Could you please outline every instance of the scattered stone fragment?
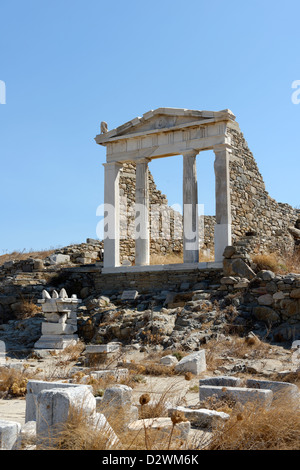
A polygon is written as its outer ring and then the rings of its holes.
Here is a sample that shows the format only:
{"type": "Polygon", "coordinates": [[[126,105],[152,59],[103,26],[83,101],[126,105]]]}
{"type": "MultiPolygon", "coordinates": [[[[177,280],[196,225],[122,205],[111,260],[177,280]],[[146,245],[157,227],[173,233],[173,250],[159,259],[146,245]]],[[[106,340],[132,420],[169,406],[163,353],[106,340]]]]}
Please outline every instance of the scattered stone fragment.
{"type": "Polygon", "coordinates": [[[194,375],[198,375],[206,370],[206,363],[205,350],[201,350],[196,352],[195,352],[186,356],[178,362],[179,363],[175,365],[175,370],[178,372],[190,372],[194,374],[194,375]]]}
{"type": "Polygon", "coordinates": [[[219,422],[223,422],[229,419],[230,416],[226,413],[213,410],[206,409],[204,408],[194,409],[181,406],[176,406],[178,407],[169,408],[168,413],[169,417],[175,411],[179,411],[183,413],[188,421],[194,426],[202,428],[210,428],[219,422]]]}
{"type": "Polygon", "coordinates": [[[16,443],[21,429],[21,425],[17,422],[2,420],[0,420],[0,450],[12,450],[14,447],[16,443]]]}

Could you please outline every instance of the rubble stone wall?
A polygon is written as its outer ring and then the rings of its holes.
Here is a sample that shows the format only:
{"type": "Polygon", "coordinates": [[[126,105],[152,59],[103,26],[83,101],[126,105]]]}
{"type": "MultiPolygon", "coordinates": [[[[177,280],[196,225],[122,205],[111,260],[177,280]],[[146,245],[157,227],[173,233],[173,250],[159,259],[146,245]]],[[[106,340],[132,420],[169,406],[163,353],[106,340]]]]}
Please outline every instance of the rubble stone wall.
{"type": "MultiPolygon", "coordinates": [[[[254,233],[249,251],[260,253],[291,253],[294,249],[295,240],[288,230],[289,227],[294,227],[297,220],[300,216],[299,212],[288,204],[278,202],[272,198],[266,190],[264,181],[253,155],[249,148],[244,136],[237,126],[234,128],[228,128],[228,133],[231,139],[232,151],[230,163],[230,179],[233,244],[237,242],[249,232],[254,233]]],[[[182,254],[183,248],[182,238],[173,239],[173,230],[174,212],[168,205],[166,195],[162,194],[157,188],[152,175],[149,170],[149,181],[150,205],[159,205],[170,215],[170,239],[161,236],[155,239],[151,238],[150,249],[151,255],[182,254]]],[[[134,208],[135,196],[135,163],[126,163],[123,167],[120,180],[120,197],[126,196],[128,207],[134,208]]],[[[214,247],[214,234],[215,216],[204,216],[204,232],[200,237],[202,241],[201,249],[213,255],[214,247]]],[[[135,257],[134,238],[126,236],[126,230],[120,230],[123,237],[121,241],[121,260],[128,259],[133,262],[135,257]]],[[[132,231],[134,227],[134,212],[128,213],[127,228],[132,231]]],[[[122,214],[125,218],[124,206],[122,214]]]]}
{"type": "Polygon", "coordinates": [[[229,129],[228,131],[231,138],[232,152],[230,164],[230,186],[231,192],[232,226],[233,242],[237,241],[248,232],[255,232],[251,249],[260,253],[273,252],[291,252],[294,248],[294,240],[287,228],[295,226],[296,221],[299,217],[298,211],[289,205],[277,202],[271,198],[265,188],[265,184],[256,162],[243,135],[239,130],[229,129]]]}

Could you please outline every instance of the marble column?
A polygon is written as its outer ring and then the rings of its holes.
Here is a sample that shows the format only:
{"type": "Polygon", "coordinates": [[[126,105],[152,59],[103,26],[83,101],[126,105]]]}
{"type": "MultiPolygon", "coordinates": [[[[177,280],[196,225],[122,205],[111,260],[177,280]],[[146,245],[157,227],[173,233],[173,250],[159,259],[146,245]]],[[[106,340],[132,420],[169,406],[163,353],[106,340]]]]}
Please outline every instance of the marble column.
{"type": "Polygon", "coordinates": [[[230,190],[230,182],[229,163],[231,150],[229,144],[223,144],[214,147],[215,159],[214,165],[215,177],[215,188],[216,218],[216,222],[214,234],[215,252],[215,262],[219,262],[223,260],[223,253],[226,246],[231,245],[231,213],[230,190]]]}
{"type": "Polygon", "coordinates": [[[114,162],[112,163],[104,163],[105,172],[104,191],[104,208],[105,212],[104,217],[104,268],[111,267],[116,267],[120,265],[120,208],[119,185],[120,171],[123,165],[115,162],[114,162]]]}
{"type": "Polygon", "coordinates": [[[199,151],[193,150],[183,154],[183,245],[184,263],[199,263],[199,243],[198,212],[198,193],[197,182],[196,157],[199,151]]]}
{"type": "Polygon", "coordinates": [[[141,266],[150,264],[150,248],[149,225],[149,192],[148,169],[148,165],[149,159],[143,158],[136,161],[136,181],[135,204],[135,265],[141,266]]]}

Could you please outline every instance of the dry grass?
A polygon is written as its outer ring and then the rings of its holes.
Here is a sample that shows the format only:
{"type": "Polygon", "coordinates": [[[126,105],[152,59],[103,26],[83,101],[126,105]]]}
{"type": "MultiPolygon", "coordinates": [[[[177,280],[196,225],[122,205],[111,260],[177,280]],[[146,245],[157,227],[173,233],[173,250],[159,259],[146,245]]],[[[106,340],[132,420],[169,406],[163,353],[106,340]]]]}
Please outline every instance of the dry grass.
{"type": "Polygon", "coordinates": [[[58,356],[59,360],[70,363],[78,360],[85,348],[85,344],[81,341],[77,341],[77,343],[73,345],[72,344],[63,349],[62,351],[58,353],[58,356]]]}
{"type": "Polygon", "coordinates": [[[126,385],[132,388],[136,386],[138,382],[135,378],[136,374],[132,371],[126,376],[117,378],[113,375],[109,375],[109,374],[104,377],[100,378],[96,378],[92,375],[94,371],[90,370],[91,371],[79,372],[73,374],[71,378],[73,383],[83,383],[92,387],[94,396],[103,396],[105,389],[109,387],[117,384],[126,385]],[[82,380],[85,376],[84,383],[82,380]],[[86,379],[87,374],[89,377],[86,379]]]}
{"type": "MultiPolygon", "coordinates": [[[[79,410],[71,410],[67,422],[62,425],[53,442],[53,450],[152,450],[187,449],[192,450],[196,449],[211,450],[300,450],[300,409],[296,409],[287,400],[283,400],[270,409],[259,408],[254,404],[248,404],[242,408],[234,407],[234,404],[225,404],[217,409],[230,413],[230,420],[215,425],[212,430],[211,438],[207,441],[199,442],[191,440],[189,444],[179,439],[177,425],[185,421],[185,417],[181,413],[176,413],[171,416],[172,426],[167,432],[149,427],[145,424],[141,430],[129,432],[125,430],[119,431],[122,427],[117,416],[109,417],[109,425],[115,430],[118,439],[112,444],[108,431],[104,432],[96,429],[92,426],[87,416],[79,410]]],[[[156,409],[146,408],[149,404],[149,394],[143,394],[140,398],[142,419],[155,419],[156,415],[162,416],[163,411],[157,407],[156,409]]]]}
{"type": "Polygon", "coordinates": [[[275,381],[279,381],[292,383],[296,385],[300,388],[300,370],[296,371],[287,373],[283,378],[280,374],[274,374],[271,379],[275,381]]]}
{"type": "MultiPolygon", "coordinates": [[[[167,253],[166,255],[160,254],[155,254],[151,255],[150,265],[154,265],[177,264],[182,264],[183,262],[183,253],[167,253]]],[[[214,257],[213,255],[209,255],[209,256],[200,251],[199,258],[199,262],[205,262],[214,261],[214,257]]]]}
{"type": "Polygon", "coordinates": [[[253,255],[252,261],[257,265],[257,269],[260,270],[270,270],[274,272],[277,272],[279,268],[279,259],[277,255],[273,253],[271,254],[258,254],[254,256],[253,255]]]}
{"type": "Polygon", "coordinates": [[[175,370],[175,366],[169,366],[161,364],[159,364],[153,361],[146,361],[141,364],[135,363],[135,361],[132,361],[128,364],[126,364],[126,367],[130,369],[133,373],[141,375],[160,376],[170,376],[179,375],[175,370]]]}
{"type": "Polygon", "coordinates": [[[171,382],[162,392],[158,393],[153,393],[151,398],[151,393],[145,393],[141,395],[139,400],[141,405],[139,412],[139,419],[146,419],[162,417],[168,417],[168,408],[170,405],[170,401],[174,403],[174,396],[177,395],[177,405],[183,404],[185,400],[185,395],[182,396],[178,395],[177,382],[171,382]],[[143,400],[144,396],[148,399],[143,400]]]}
{"type": "MultiPolygon", "coordinates": [[[[172,394],[173,385],[170,385],[167,389],[163,391],[155,402],[151,404],[151,395],[147,393],[143,393],[139,399],[140,406],[139,419],[145,420],[144,425],[140,430],[130,431],[127,428],[128,419],[126,409],[116,411],[113,407],[105,409],[105,415],[109,424],[114,431],[117,437],[117,441],[112,444],[111,439],[111,435],[106,427],[106,431],[96,429],[91,424],[90,417],[85,414],[82,410],[71,409],[69,415],[67,422],[62,424],[59,429],[56,430],[54,438],[51,439],[52,450],[158,450],[178,449],[182,447],[185,443],[178,438],[180,434],[177,425],[186,420],[183,414],[178,413],[171,417],[172,425],[168,431],[164,431],[159,428],[153,429],[151,424],[149,428],[146,420],[151,420],[160,417],[167,417],[167,406],[169,394],[172,394]]],[[[53,428],[50,433],[53,437],[53,428]]]]}
{"type": "Polygon", "coordinates": [[[213,371],[224,364],[228,363],[228,357],[240,358],[242,359],[246,357],[249,359],[265,359],[270,347],[269,343],[265,343],[257,338],[244,338],[236,336],[231,336],[230,340],[226,339],[216,340],[218,339],[213,339],[202,346],[206,351],[206,357],[207,369],[213,371]]]}
{"type": "Polygon", "coordinates": [[[165,255],[161,254],[155,254],[151,255],[150,264],[153,265],[177,264],[179,264],[183,263],[183,254],[181,253],[169,253],[165,255]]]}
{"type": "Polygon", "coordinates": [[[292,255],[288,255],[283,258],[280,263],[279,268],[279,273],[300,273],[300,249],[298,249],[297,252],[293,253],[292,255]]]}
{"type": "MultiPolygon", "coordinates": [[[[108,429],[105,431],[95,429],[90,424],[89,420],[85,417],[83,413],[73,410],[70,414],[67,422],[63,424],[52,441],[53,446],[52,450],[147,450],[165,450],[178,448],[177,430],[176,425],[183,421],[183,416],[181,421],[174,422],[170,432],[162,433],[161,430],[154,430],[145,426],[141,431],[131,432],[122,432],[117,434],[117,440],[113,443],[108,429]]],[[[112,419],[110,424],[113,429],[118,429],[117,417],[114,421],[112,419]]]]}
{"type": "Polygon", "coordinates": [[[23,370],[17,370],[12,368],[0,367],[0,398],[7,398],[24,397],[26,393],[26,388],[28,380],[35,377],[36,374],[39,373],[39,368],[33,372],[28,370],[29,365],[24,365],[23,370]]]}
{"type": "Polygon", "coordinates": [[[276,405],[270,409],[259,409],[253,404],[243,408],[242,412],[237,410],[233,411],[228,421],[220,427],[214,430],[214,436],[212,441],[207,448],[210,450],[300,450],[300,408],[296,409],[293,405],[286,400],[282,400],[279,404],[276,400],[276,405]]]}
{"type": "Polygon", "coordinates": [[[113,450],[118,447],[112,442],[110,433],[108,428],[100,431],[91,424],[88,416],[81,410],[71,408],[68,419],[65,423],[61,424],[58,429],[51,429],[51,438],[49,439],[50,436],[45,437],[45,443],[43,440],[39,443],[38,450],[48,449],[46,450],[113,450]],[[49,440],[51,443],[49,446],[49,440]]]}
{"type": "Polygon", "coordinates": [[[20,308],[18,310],[15,314],[15,317],[19,320],[23,320],[34,317],[35,315],[43,313],[42,312],[42,308],[35,303],[32,299],[29,299],[21,298],[20,304],[20,308]]]}
{"type": "Polygon", "coordinates": [[[207,255],[201,251],[200,250],[199,257],[199,262],[210,262],[214,261],[214,254],[207,255]]]}
{"type": "Polygon", "coordinates": [[[56,251],[53,249],[47,249],[49,250],[35,251],[26,250],[20,251],[15,251],[13,252],[0,255],[0,265],[4,264],[5,262],[12,261],[18,261],[25,260],[29,258],[38,259],[44,259],[54,253],[56,251]]]}
{"type": "Polygon", "coordinates": [[[257,270],[270,270],[276,273],[283,274],[292,273],[300,273],[300,249],[292,254],[280,255],[276,253],[262,254],[257,254],[253,256],[252,260],[257,266],[257,270]]]}

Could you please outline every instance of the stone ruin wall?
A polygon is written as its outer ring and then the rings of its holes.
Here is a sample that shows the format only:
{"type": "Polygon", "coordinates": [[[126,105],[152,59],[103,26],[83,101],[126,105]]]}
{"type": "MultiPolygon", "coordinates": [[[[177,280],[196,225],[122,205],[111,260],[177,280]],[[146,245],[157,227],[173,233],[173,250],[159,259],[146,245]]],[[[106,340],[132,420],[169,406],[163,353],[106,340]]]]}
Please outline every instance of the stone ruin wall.
{"type": "Polygon", "coordinates": [[[230,180],[231,196],[232,218],[232,227],[233,243],[237,242],[249,232],[253,232],[255,236],[251,237],[251,241],[249,244],[249,252],[266,253],[278,252],[283,254],[293,252],[295,244],[295,240],[288,231],[288,227],[294,227],[296,222],[300,215],[298,211],[289,205],[277,202],[269,196],[255,160],[242,133],[238,130],[230,128],[228,132],[231,138],[231,143],[233,148],[230,165],[230,180]]]}
{"type": "MultiPolygon", "coordinates": [[[[231,138],[232,150],[230,165],[230,178],[232,221],[232,232],[233,244],[246,237],[247,233],[256,234],[247,240],[248,251],[252,253],[267,253],[278,252],[283,254],[294,252],[295,240],[288,231],[288,227],[294,227],[297,220],[300,216],[299,211],[287,204],[279,203],[270,197],[266,190],[264,181],[253,155],[242,133],[236,124],[236,128],[229,128],[227,132],[231,138]]],[[[152,175],[149,170],[149,182],[150,204],[159,204],[169,213],[171,222],[170,231],[170,240],[161,237],[150,240],[150,255],[163,255],[172,254],[181,255],[183,251],[183,244],[182,239],[173,239],[173,226],[174,212],[168,205],[167,197],[157,188],[152,175]]],[[[135,201],[135,163],[125,163],[120,178],[120,195],[127,197],[128,205],[132,207],[135,201]]],[[[213,256],[214,248],[214,234],[215,216],[204,216],[204,236],[200,237],[202,242],[201,251],[213,256]]],[[[124,236],[120,244],[120,252],[121,262],[126,258],[134,263],[135,255],[134,239],[126,236],[126,231],[120,229],[124,236]]],[[[129,215],[129,228],[134,229],[134,215],[132,211],[129,215]]]]}
{"type": "MultiPolygon", "coordinates": [[[[120,217],[121,223],[120,258],[121,262],[126,259],[134,263],[135,255],[135,246],[133,237],[134,223],[135,216],[133,210],[135,199],[135,181],[136,167],[134,163],[124,163],[120,178],[120,198],[126,197],[127,203],[127,209],[121,201],[120,217]]],[[[149,206],[155,205],[159,205],[167,216],[167,220],[169,225],[170,235],[169,240],[162,236],[162,225],[160,222],[160,231],[155,238],[150,238],[150,255],[168,255],[173,254],[181,256],[183,252],[183,238],[174,238],[174,215],[182,220],[182,216],[177,212],[168,206],[168,202],[166,197],[161,191],[157,189],[153,176],[149,169],[149,206]]],[[[204,226],[205,236],[202,249],[213,253],[214,245],[214,231],[215,217],[211,216],[204,216],[204,226]]]]}

